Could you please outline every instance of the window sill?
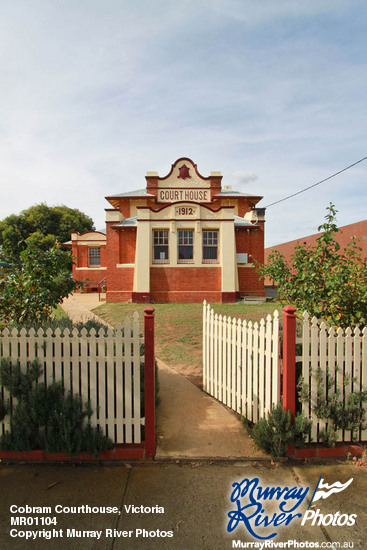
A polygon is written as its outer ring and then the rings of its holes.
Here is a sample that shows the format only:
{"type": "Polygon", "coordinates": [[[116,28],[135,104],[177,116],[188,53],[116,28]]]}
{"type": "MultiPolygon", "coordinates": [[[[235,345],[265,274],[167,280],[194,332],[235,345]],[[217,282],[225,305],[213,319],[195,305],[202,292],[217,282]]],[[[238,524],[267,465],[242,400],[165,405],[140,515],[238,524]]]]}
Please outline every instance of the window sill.
{"type": "Polygon", "coordinates": [[[160,265],[164,264],[166,265],[170,263],[169,260],[156,260],[151,263],[154,265],[160,265]]]}
{"type": "Polygon", "coordinates": [[[178,259],[177,264],[194,264],[194,260],[179,260],[178,259]]]}
{"type": "Polygon", "coordinates": [[[106,270],[107,268],[108,267],[94,266],[89,266],[87,267],[76,267],[75,270],[106,270]]]}
{"type": "Polygon", "coordinates": [[[202,264],[206,264],[217,265],[219,264],[219,261],[217,260],[202,260],[202,264]]]}

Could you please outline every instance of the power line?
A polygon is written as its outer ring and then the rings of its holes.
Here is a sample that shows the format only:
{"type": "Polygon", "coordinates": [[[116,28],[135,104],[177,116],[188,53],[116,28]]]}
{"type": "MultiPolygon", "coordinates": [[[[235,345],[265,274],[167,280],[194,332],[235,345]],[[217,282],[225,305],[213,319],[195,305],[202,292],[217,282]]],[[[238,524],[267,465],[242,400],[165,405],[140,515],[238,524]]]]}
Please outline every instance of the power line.
{"type": "Polygon", "coordinates": [[[263,208],[269,208],[269,207],[282,202],[300,194],[314,187],[319,185],[324,182],[325,182],[338,175],[346,171],[351,168],[367,159],[367,156],[363,158],[352,164],[341,170],[322,180],[310,186],[303,189],[284,198],[270,204],[263,208]]]}

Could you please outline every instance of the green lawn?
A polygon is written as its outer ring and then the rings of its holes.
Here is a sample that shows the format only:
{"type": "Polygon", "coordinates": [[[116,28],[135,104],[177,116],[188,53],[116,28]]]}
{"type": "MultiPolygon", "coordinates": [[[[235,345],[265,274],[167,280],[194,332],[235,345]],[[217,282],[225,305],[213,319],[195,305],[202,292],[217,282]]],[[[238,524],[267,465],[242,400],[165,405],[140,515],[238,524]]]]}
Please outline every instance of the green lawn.
{"type": "MultiPolygon", "coordinates": [[[[155,342],[156,356],[195,382],[200,383],[202,376],[202,304],[154,304],[155,312],[155,342]]],[[[277,303],[253,304],[238,303],[232,304],[213,304],[214,311],[219,314],[234,316],[253,321],[258,321],[276,309],[280,310],[281,306],[277,303]]],[[[134,312],[138,311],[140,317],[141,329],[143,329],[143,320],[146,304],[106,303],[94,309],[94,313],[113,325],[123,322],[127,315],[131,317],[134,312]]]]}
{"type": "Polygon", "coordinates": [[[61,307],[60,305],[57,305],[52,312],[51,317],[58,319],[66,318],[68,317],[66,313],[61,307]]]}

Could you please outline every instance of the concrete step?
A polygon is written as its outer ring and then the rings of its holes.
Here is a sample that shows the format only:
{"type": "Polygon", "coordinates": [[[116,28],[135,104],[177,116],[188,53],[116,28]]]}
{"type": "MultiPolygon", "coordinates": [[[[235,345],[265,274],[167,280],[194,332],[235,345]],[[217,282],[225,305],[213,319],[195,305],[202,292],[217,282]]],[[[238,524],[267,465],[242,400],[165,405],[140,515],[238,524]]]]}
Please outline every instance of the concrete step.
{"type": "Polygon", "coordinates": [[[265,297],[251,296],[245,296],[238,301],[240,301],[246,303],[265,303],[267,300],[267,298],[265,297]]]}

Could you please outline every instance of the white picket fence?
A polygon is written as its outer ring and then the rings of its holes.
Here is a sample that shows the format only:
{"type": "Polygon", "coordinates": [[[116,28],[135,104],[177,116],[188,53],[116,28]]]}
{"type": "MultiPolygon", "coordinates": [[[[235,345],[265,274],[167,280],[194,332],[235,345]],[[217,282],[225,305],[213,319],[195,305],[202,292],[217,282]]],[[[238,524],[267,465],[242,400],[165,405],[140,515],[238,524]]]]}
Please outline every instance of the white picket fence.
{"type": "Polygon", "coordinates": [[[273,316],[269,315],[258,323],[219,315],[204,300],[203,307],[203,387],[205,391],[226,405],[252,422],[256,422],[267,414],[273,406],[280,401],[279,345],[279,314],[276,310],[273,316]]]}
{"type": "MultiPolygon", "coordinates": [[[[98,333],[92,328],[88,333],[86,329],[68,331],[47,329],[45,333],[41,328],[36,333],[33,328],[28,331],[23,328],[19,331],[15,328],[10,331],[6,329],[0,332],[0,358],[10,358],[12,365],[19,361],[22,369],[26,370],[28,364],[37,358],[43,369],[43,378],[46,385],[56,382],[62,382],[64,389],[80,396],[83,402],[90,401],[93,412],[91,421],[94,426],[98,426],[116,443],[140,443],[142,438],[142,427],[146,420],[141,414],[141,370],[144,359],[143,339],[139,332],[139,314],[135,311],[132,322],[127,317],[123,326],[117,325],[114,330],[101,328],[98,333]]],[[[0,425],[0,433],[8,429],[8,415],[0,425]]],[[[0,387],[1,396],[6,400],[10,399],[5,387],[0,387]]]]}
{"type": "MultiPolygon", "coordinates": [[[[320,323],[314,316],[310,323],[309,314],[305,311],[303,318],[302,336],[296,339],[296,344],[302,344],[302,355],[295,358],[302,363],[302,375],[305,383],[308,387],[310,400],[302,404],[303,412],[313,420],[311,439],[317,443],[319,430],[326,427],[326,422],[317,418],[314,411],[317,401],[318,383],[317,378],[319,373],[323,381],[323,392],[321,396],[326,402],[327,392],[327,380],[334,380],[332,392],[339,390],[344,403],[347,403],[348,395],[352,392],[367,390],[367,326],[361,330],[357,327],[353,332],[351,328],[341,329],[328,328],[324,322],[320,323]]],[[[346,430],[338,430],[338,441],[351,441],[351,432],[346,430]]],[[[361,430],[356,440],[367,441],[367,430],[361,430]]]]}

